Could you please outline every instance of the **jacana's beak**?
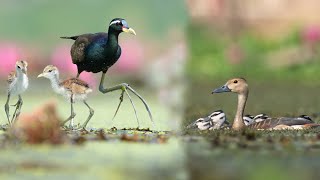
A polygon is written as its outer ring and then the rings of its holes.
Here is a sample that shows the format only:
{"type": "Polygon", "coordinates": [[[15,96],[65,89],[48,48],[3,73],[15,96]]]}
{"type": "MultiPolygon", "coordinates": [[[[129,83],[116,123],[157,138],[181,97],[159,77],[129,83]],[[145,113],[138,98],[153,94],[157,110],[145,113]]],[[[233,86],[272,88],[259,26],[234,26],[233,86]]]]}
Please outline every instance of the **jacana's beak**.
{"type": "Polygon", "coordinates": [[[136,31],[135,33],[134,29],[127,27],[122,27],[122,31],[128,33],[135,35],[136,35],[136,31]]]}
{"type": "Polygon", "coordinates": [[[231,92],[231,90],[226,86],[228,85],[223,85],[222,87],[215,89],[212,91],[212,94],[215,93],[231,92]]]}
{"type": "Polygon", "coordinates": [[[43,73],[42,73],[38,75],[37,78],[44,77],[43,73]]]}

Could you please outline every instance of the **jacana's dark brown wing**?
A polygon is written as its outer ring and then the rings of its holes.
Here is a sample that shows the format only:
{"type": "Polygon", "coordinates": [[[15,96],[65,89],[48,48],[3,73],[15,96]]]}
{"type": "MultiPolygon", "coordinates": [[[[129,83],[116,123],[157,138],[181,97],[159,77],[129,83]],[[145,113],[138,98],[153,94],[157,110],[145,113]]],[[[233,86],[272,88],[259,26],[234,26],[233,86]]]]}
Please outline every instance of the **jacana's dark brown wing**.
{"type": "Polygon", "coordinates": [[[71,53],[72,61],[75,65],[76,64],[83,62],[85,59],[85,50],[88,45],[89,45],[92,40],[94,36],[93,34],[84,34],[79,36],[78,36],[71,48],[71,53]]]}
{"type": "Polygon", "coordinates": [[[60,38],[67,39],[71,39],[75,40],[71,48],[71,53],[72,61],[75,65],[76,64],[83,62],[85,59],[85,50],[88,45],[92,42],[96,35],[97,34],[93,34],[90,33],[86,34],[79,35],[67,37],[62,37],[60,38]]]}

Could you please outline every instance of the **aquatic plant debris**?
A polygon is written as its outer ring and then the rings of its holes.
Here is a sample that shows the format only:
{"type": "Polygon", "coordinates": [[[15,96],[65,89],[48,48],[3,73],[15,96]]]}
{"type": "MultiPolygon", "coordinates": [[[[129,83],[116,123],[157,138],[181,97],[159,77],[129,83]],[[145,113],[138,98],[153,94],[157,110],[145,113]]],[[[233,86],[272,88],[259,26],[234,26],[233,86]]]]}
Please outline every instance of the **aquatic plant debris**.
{"type": "MultiPolygon", "coordinates": [[[[66,135],[64,139],[64,144],[70,144],[81,145],[87,142],[93,141],[112,142],[119,142],[123,141],[123,142],[146,143],[151,143],[162,144],[167,142],[171,135],[169,131],[154,131],[147,128],[143,129],[135,128],[128,128],[118,129],[114,127],[110,129],[102,129],[104,128],[86,130],[84,129],[77,130],[73,130],[61,128],[61,131],[66,135]]],[[[11,131],[8,131],[8,127],[7,129],[5,125],[1,130],[2,130],[0,134],[0,145],[9,145],[12,140],[12,136],[10,136],[11,131]]],[[[50,141],[42,141],[31,142],[32,144],[43,143],[50,143],[50,141]]],[[[29,143],[29,141],[22,140],[21,142],[29,143]]]]}

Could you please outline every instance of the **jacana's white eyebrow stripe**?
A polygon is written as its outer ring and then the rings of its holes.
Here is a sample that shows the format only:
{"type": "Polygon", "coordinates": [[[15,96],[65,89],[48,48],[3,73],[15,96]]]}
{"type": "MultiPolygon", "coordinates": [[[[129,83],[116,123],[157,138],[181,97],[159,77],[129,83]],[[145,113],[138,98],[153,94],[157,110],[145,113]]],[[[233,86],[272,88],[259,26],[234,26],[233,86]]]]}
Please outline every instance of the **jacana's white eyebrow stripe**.
{"type": "Polygon", "coordinates": [[[110,26],[117,23],[121,23],[121,21],[119,20],[114,20],[116,21],[112,21],[109,26],[110,26]]]}

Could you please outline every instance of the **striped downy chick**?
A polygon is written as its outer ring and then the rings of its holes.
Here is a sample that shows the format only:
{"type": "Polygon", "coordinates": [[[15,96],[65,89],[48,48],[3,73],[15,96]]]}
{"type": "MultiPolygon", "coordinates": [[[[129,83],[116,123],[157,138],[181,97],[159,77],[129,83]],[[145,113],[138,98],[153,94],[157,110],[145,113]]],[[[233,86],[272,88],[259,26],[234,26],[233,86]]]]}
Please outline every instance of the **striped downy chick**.
{"type": "Polygon", "coordinates": [[[311,118],[310,116],[306,115],[301,115],[297,118],[300,118],[312,121],[313,122],[314,122],[311,118]]]}
{"type": "Polygon", "coordinates": [[[20,114],[23,102],[21,95],[23,93],[27,90],[28,86],[27,68],[28,64],[26,61],[17,61],[15,65],[15,71],[13,71],[8,75],[7,84],[8,82],[7,99],[5,106],[5,110],[8,122],[10,124],[17,120],[20,114]],[[12,96],[18,96],[18,100],[16,104],[15,103],[16,108],[12,117],[11,122],[10,119],[9,111],[10,113],[9,105],[10,97],[12,96]]]}
{"type": "Polygon", "coordinates": [[[267,114],[262,113],[257,115],[253,118],[254,122],[260,122],[265,120],[269,118],[269,116],[265,115],[267,114]]]}
{"type": "Polygon", "coordinates": [[[211,119],[208,121],[212,122],[212,126],[209,129],[209,130],[220,129],[226,125],[230,124],[228,123],[230,122],[227,122],[225,113],[221,110],[217,110],[210,114],[207,118],[211,119]]]}
{"type": "Polygon", "coordinates": [[[208,116],[204,118],[200,118],[198,119],[194,122],[188,125],[187,128],[196,128],[200,130],[210,130],[219,129],[229,123],[227,122],[226,121],[226,117],[224,112],[220,110],[216,111],[215,111],[208,116]]]}
{"type": "Polygon", "coordinates": [[[94,113],[94,110],[90,107],[86,101],[87,97],[87,96],[92,90],[86,82],[81,80],[78,78],[73,78],[67,79],[61,82],[59,78],[59,73],[58,68],[52,65],[49,65],[44,68],[43,73],[39,74],[37,78],[42,77],[47,78],[51,81],[51,85],[54,91],[59,94],[67,98],[71,105],[71,114],[62,124],[63,126],[66,122],[70,121],[69,127],[70,129],[74,129],[74,118],[76,115],[73,108],[73,104],[77,101],[81,101],[88,107],[89,111],[89,115],[84,123],[80,128],[86,129],[85,128],[86,126],[90,120],[94,113]]]}
{"type": "Polygon", "coordinates": [[[254,123],[254,116],[249,114],[245,115],[243,117],[244,124],[247,126],[253,123],[254,123]]]}

